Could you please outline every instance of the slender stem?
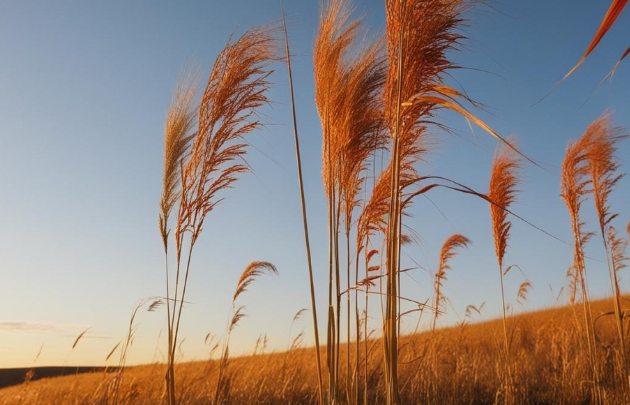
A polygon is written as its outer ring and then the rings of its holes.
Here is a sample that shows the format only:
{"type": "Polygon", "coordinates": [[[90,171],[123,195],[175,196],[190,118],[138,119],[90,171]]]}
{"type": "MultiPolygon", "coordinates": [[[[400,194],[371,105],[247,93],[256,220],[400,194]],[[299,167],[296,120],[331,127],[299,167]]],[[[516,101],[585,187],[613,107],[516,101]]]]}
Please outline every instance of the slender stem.
{"type": "Polygon", "coordinates": [[[316,356],[318,379],[318,396],[320,405],[324,405],[323,390],[323,383],[321,363],[320,347],[318,326],[316,304],[313,271],[311,256],[310,243],[308,227],[307,214],[304,191],[300,150],[295,107],[294,93],[291,66],[288,35],[283,5],[281,1],[283,24],[286,48],[286,56],[292,111],[294,136],[296,151],[296,156],[298,177],[302,214],[309,278],[312,316],[313,320],[313,326],[316,350],[316,356]]]}
{"type": "MultiPolygon", "coordinates": [[[[600,228],[603,244],[605,249],[610,281],[613,294],[615,317],[620,349],[620,355],[622,367],[622,371],[627,378],[628,374],[627,357],[623,324],[623,316],[621,308],[618,278],[613,262],[611,249],[605,235],[605,226],[601,220],[600,222],[600,228]]],[[[628,388],[628,384],[624,384],[626,393],[628,388]]]]}
{"type": "Polygon", "coordinates": [[[170,289],[168,263],[168,251],[166,243],[165,246],[165,265],[166,287],[166,297],[167,319],[168,339],[169,355],[167,361],[168,362],[167,367],[166,383],[167,395],[167,400],[169,405],[175,405],[171,393],[172,386],[171,383],[171,375],[172,369],[171,364],[170,349],[172,346],[172,330],[170,326],[171,322],[170,299],[170,289]]]}
{"type": "MultiPolygon", "coordinates": [[[[346,243],[347,285],[347,289],[348,293],[346,294],[347,302],[347,371],[347,389],[348,403],[353,403],[350,400],[351,375],[350,358],[350,352],[351,336],[350,332],[351,320],[351,298],[350,289],[351,285],[350,274],[350,230],[349,232],[350,225],[346,223],[346,243]]],[[[347,204],[345,209],[350,209],[347,204]]],[[[355,293],[356,296],[356,290],[355,293]]]]}
{"type": "Polygon", "coordinates": [[[507,317],[505,297],[504,286],[503,264],[499,260],[500,281],[502,306],[503,320],[504,344],[505,356],[504,385],[506,400],[506,405],[512,405],[511,386],[510,369],[511,365],[510,360],[510,348],[507,329],[507,317]]]}
{"type": "Polygon", "coordinates": [[[173,359],[175,354],[177,340],[184,300],[186,291],[190,265],[191,261],[192,253],[194,245],[194,237],[190,244],[185,272],[185,273],[179,309],[176,320],[176,326],[174,330],[173,343],[173,349],[172,347],[173,355],[173,359]]]}
{"type": "Polygon", "coordinates": [[[336,351],[335,355],[336,359],[336,368],[335,370],[336,380],[337,385],[339,383],[340,369],[341,360],[340,362],[341,324],[341,280],[340,271],[339,248],[339,239],[341,195],[338,200],[334,199],[337,195],[333,193],[333,200],[335,204],[334,244],[335,270],[336,303],[336,328],[337,332],[336,337],[336,351]]]}
{"type": "Polygon", "coordinates": [[[582,242],[580,238],[581,232],[579,218],[579,213],[575,212],[572,216],[573,219],[572,226],[575,244],[575,253],[577,269],[581,286],[583,308],[585,327],[585,336],[586,334],[590,362],[592,370],[594,383],[593,390],[593,395],[597,405],[601,404],[603,398],[601,390],[599,367],[596,353],[594,333],[593,319],[586,277],[586,272],[584,260],[584,253],[582,242]]]}

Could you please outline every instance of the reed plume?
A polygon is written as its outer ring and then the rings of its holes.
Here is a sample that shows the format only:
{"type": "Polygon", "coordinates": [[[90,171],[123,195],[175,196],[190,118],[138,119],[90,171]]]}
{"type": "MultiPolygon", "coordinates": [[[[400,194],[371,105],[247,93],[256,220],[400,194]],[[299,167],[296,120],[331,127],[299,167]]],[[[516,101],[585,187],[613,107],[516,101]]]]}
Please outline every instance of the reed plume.
{"type": "Polygon", "coordinates": [[[457,249],[468,247],[471,243],[470,239],[460,234],[454,234],[447,239],[441,248],[438,269],[436,274],[434,283],[435,293],[434,316],[432,329],[435,330],[437,320],[443,303],[445,299],[442,289],[443,283],[447,278],[447,271],[451,270],[450,264],[450,260],[457,255],[457,249]]]}
{"type": "Polygon", "coordinates": [[[168,214],[178,200],[179,206],[175,231],[176,255],[176,267],[173,298],[170,297],[168,265],[166,266],[167,278],[167,308],[169,340],[167,382],[167,399],[169,405],[176,405],[174,366],[179,327],[186,291],[193,248],[202,230],[205,217],[222,199],[218,198],[218,193],[233,186],[239,175],[248,170],[248,166],[237,161],[242,161],[246,151],[245,136],[262,125],[255,112],[269,102],[266,94],[270,84],[268,78],[271,73],[270,64],[277,59],[274,35],[277,27],[268,24],[249,30],[234,42],[230,39],[215,61],[202,97],[197,118],[197,127],[193,138],[189,139],[188,133],[192,128],[193,114],[189,112],[194,86],[182,86],[176,94],[174,106],[169,113],[167,121],[164,186],[160,215],[160,229],[163,239],[168,238],[168,214]],[[189,236],[187,257],[183,260],[182,251],[187,232],[189,236]]]}
{"type": "Polygon", "coordinates": [[[160,203],[159,227],[166,253],[168,249],[168,237],[169,233],[168,222],[170,214],[180,195],[181,167],[185,164],[185,159],[189,152],[190,143],[194,136],[191,132],[195,122],[196,112],[193,107],[194,97],[197,87],[197,81],[195,75],[189,72],[181,75],[177,85],[171,106],[168,111],[165,128],[164,157],[163,191],[160,203]]]}
{"type": "Polygon", "coordinates": [[[244,136],[263,125],[254,112],[259,108],[269,103],[267,92],[270,85],[268,78],[271,73],[270,64],[277,59],[274,35],[275,26],[261,26],[248,31],[234,43],[229,42],[217,57],[211,73],[199,108],[197,133],[192,145],[191,154],[182,176],[182,202],[179,213],[176,236],[180,256],[184,232],[191,231],[191,244],[194,244],[201,230],[205,217],[221,200],[216,198],[219,191],[232,187],[240,174],[249,169],[244,163],[234,163],[246,154],[244,136]]]}
{"type": "Polygon", "coordinates": [[[598,216],[600,228],[602,232],[602,237],[605,237],[605,229],[617,215],[610,212],[609,197],[617,183],[624,177],[624,174],[618,174],[619,164],[615,155],[617,150],[617,143],[625,137],[621,133],[621,128],[611,126],[610,121],[610,114],[607,113],[589,125],[587,131],[590,138],[589,150],[587,151],[588,157],[588,164],[592,185],[592,189],[595,206],[598,216]]]}
{"type": "Polygon", "coordinates": [[[488,198],[495,204],[490,204],[490,208],[495,248],[495,253],[502,275],[504,269],[503,265],[508,243],[512,223],[507,218],[508,214],[507,210],[516,199],[518,180],[518,172],[520,168],[520,163],[518,157],[510,150],[501,145],[495,155],[492,168],[488,198]]]}
{"type": "Polygon", "coordinates": [[[506,252],[512,224],[507,218],[508,212],[506,211],[516,199],[517,187],[519,180],[518,172],[520,168],[520,161],[518,156],[515,152],[504,145],[500,145],[495,154],[492,169],[489,187],[488,197],[491,202],[490,209],[496,257],[500,275],[501,297],[503,317],[504,346],[505,354],[504,386],[505,404],[512,404],[514,400],[512,383],[510,357],[510,346],[508,337],[507,312],[504,284],[504,259],[506,252]]]}

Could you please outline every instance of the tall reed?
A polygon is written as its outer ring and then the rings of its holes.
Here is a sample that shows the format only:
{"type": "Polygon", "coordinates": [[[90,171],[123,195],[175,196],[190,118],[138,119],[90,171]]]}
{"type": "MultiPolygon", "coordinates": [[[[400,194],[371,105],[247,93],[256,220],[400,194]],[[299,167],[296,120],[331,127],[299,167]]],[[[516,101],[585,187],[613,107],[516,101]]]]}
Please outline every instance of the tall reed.
{"type": "MultiPolygon", "coordinates": [[[[609,242],[610,231],[612,230],[611,223],[618,215],[610,212],[609,199],[611,193],[625,174],[618,174],[619,164],[615,155],[617,150],[617,143],[622,139],[621,128],[612,127],[610,120],[610,114],[605,114],[588,126],[587,130],[591,140],[587,153],[589,174],[591,179],[593,199],[599,222],[599,229],[605,251],[610,283],[613,296],[615,319],[617,330],[620,358],[623,372],[625,376],[624,380],[630,383],[628,371],[627,354],[624,327],[623,323],[618,275],[613,262],[613,248],[609,242]]],[[[613,236],[612,241],[616,240],[613,236]]]]}
{"type": "Polygon", "coordinates": [[[584,257],[584,247],[593,233],[583,231],[584,223],[580,218],[580,210],[585,199],[590,191],[589,187],[591,182],[589,178],[588,155],[591,142],[591,135],[588,129],[576,142],[570,142],[567,148],[562,166],[561,197],[568,209],[574,241],[573,266],[576,275],[575,279],[578,284],[582,302],[584,327],[584,336],[586,343],[593,384],[591,390],[592,400],[597,404],[602,404],[603,396],[601,386],[600,369],[596,346],[592,312],[586,279],[586,271],[584,257]]]}
{"type": "Polygon", "coordinates": [[[503,319],[504,349],[505,357],[504,364],[503,391],[504,399],[503,403],[509,405],[514,404],[514,397],[511,365],[510,346],[508,331],[504,282],[504,261],[512,224],[507,218],[508,212],[506,211],[516,199],[517,187],[519,180],[518,174],[520,163],[518,155],[504,145],[500,145],[495,154],[491,175],[488,196],[491,202],[490,208],[496,258],[500,275],[501,296],[503,319]]]}
{"type": "Polygon", "coordinates": [[[301,156],[296,114],[293,83],[291,65],[291,58],[288,35],[283,3],[281,3],[282,9],[283,32],[284,32],[287,71],[290,91],[293,129],[296,152],[296,159],[299,189],[302,214],[302,219],[305,241],[305,248],[306,252],[308,269],[313,329],[315,343],[318,383],[318,399],[320,405],[324,405],[323,383],[318,323],[313,272],[307,214],[302,172],[301,156]]]}
{"type": "MultiPolygon", "coordinates": [[[[340,208],[345,223],[347,288],[346,292],[347,312],[347,344],[351,342],[351,261],[351,232],[353,224],[353,213],[361,204],[361,191],[367,175],[366,171],[367,159],[379,149],[384,147],[386,140],[384,136],[382,114],[382,88],[384,83],[386,67],[381,41],[360,50],[348,67],[342,86],[338,90],[343,100],[342,120],[336,129],[339,133],[340,141],[339,197],[342,204],[340,208]]],[[[358,399],[358,383],[357,378],[359,358],[359,332],[356,336],[355,365],[354,375],[351,377],[350,350],[347,350],[347,362],[349,403],[356,403],[358,399]]],[[[359,330],[358,307],[358,291],[354,288],[355,320],[355,330],[359,330]]],[[[355,255],[355,284],[358,280],[360,251],[356,250],[355,255]]]]}
{"type": "Polygon", "coordinates": [[[340,360],[339,355],[341,308],[341,293],[338,238],[341,212],[340,153],[342,147],[341,130],[343,119],[344,100],[342,94],[337,90],[343,86],[348,67],[347,65],[350,51],[357,37],[360,20],[350,21],[351,9],[348,1],[342,0],[331,0],[321,6],[319,24],[313,52],[315,88],[315,101],[322,127],[322,178],[327,199],[329,239],[328,325],[327,330],[327,364],[329,379],[328,403],[338,402],[339,389],[338,385],[340,360]]]}
{"type": "Polygon", "coordinates": [[[234,42],[230,39],[215,61],[200,104],[196,132],[191,139],[188,134],[192,127],[193,118],[190,112],[191,86],[185,86],[179,91],[174,104],[169,115],[166,134],[164,187],[160,216],[160,231],[163,239],[166,259],[168,335],[168,368],[166,377],[168,404],[175,405],[177,401],[175,382],[175,355],[193,248],[201,233],[206,215],[221,201],[217,195],[223,190],[233,187],[239,175],[247,171],[248,167],[236,161],[246,155],[244,136],[260,127],[261,123],[255,114],[258,109],[268,103],[266,92],[269,87],[270,63],[277,59],[274,35],[277,27],[266,25],[251,29],[234,42]],[[170,275],[168,267],[168,217],[175,204],[179,204],[174,238],[176,246],[176,271],[174,277],[174,292],[170,291],[170,275]],[[169,125],[171,116],[178,117],[177,124],[169,125]],[[187,244],[187,253],[182,252],[187,244]]]}
{"type": "Polygon", "coordinates": [[[159,229],[162,239],[165,257],[166,301],[168,333],[168,354],[167,359],[168,363],[166,380],[169,405],[174,405],[174,378],[170,376],[175,366],[171,363],[175,360],[170,356],[173,345],[173,332],[171,326],[174,313],[175,302],[171,302],[171,292],[169,268],[169,257],[168,253],[170,229],[169,224],[170,213],[181,196],[181,169],[189,153],[190,142],[194,137],[191,133],[197,113],[192,106],[196,89],[196,79],[188,73],[180,77],[171,106],[167,114],[165,130],[165,140],[163,190],[160,203],[159,222],[159,229]]]}
{"type": "Polygon", "coordinates": [[[383,344],[385,359],[386,401],[388,405],[400,404],[398,376],[399,292],[400,282],[401,206],[400,184],[401,167],[419,159],[421,148],[415,153],[406,155],[408,162],[403,161],[405,157],[401,152],[401,144],[417,145],[424,135],[427,123],[435,110],[436,104],[431,102],[415,103],[403,107],[403,103],[417,95],[429,92],[443,81],[443,74],[454,66],[446,56],[447,51],[455,48],[462,36],[454,31],[462,21],[459,16],[462,10],[462,2],[437,0],[386,0],[388,68],[384,94],[386,122],[392,139],[390,195],[386,243],[386,306],[383,335],[383,344]]]}

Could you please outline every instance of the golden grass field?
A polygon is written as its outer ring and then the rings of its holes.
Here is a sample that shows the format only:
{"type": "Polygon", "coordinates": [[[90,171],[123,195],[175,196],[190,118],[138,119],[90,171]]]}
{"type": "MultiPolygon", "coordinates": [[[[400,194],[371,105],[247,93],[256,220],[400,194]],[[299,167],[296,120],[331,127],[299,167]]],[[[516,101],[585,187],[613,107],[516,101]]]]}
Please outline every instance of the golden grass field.
{"type": "MultiPolygon", "coordinates": [[[[501,384],[497,372],[502,366],[498,348],[502,343],[502,321],[480,322],[403,337],[401,341],[401,399],[408,404],[494,404],[501,384]],[[411,363],[404,364],[411,359],[418,359],[411,363]]],[[[589,369],[579,322],[579,307],[565,306],[508,317],[512,352],[514,356],[514,381],[516,404],[560,404],[575,405],[588,403],[591,381],[583,380],[589,369]]],[[[231,359],[228,371],[232,375],[227,404],[317,404],[317,383],[314,348],[298,348],[288,352],[260,354],[231,359]]],[[[0,405],[50,405],[55,404],[108,405],[108,394],[117,373],[98,373],[44,379],[0,390],[0,405]]],[[[164,378],[166,364],[154,364],[127,368],[121,386],[121,403],[132,405],[162,404],[165,394],[164,378]]],[[[218,360],[177,364],[180,403],[194,405],[212,403],[217,383],[218,360]]],[[[620,403],[618,386],[612,383],[623,377],[616,374],[614,339],[614,320],[609,314],[596,321],[597,346],[604,372],[604,390],[608,403],[620,403]]],[[[382,403],[384,392],[380,340],[370,340],[371,351],[368,373],[369,403],[382,403]]],[[[593,314],[613,311],[612,301],[594,301],[593,314]]]]}

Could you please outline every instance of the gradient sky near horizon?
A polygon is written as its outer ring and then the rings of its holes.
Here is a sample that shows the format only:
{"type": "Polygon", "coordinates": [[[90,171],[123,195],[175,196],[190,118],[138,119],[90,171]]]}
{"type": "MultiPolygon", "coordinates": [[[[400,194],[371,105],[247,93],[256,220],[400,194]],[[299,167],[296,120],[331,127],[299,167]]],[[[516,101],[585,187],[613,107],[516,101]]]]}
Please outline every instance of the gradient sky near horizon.
{"type": "MultiPolygon", "coordinates": [[[[145,297],[163,295],[163,253],[157,226],[157,212],[161,189],[164,121],[178,73],[189,63],[197,64],[205,77],[229,35],[280,17],[279,0],[90,2],[2,1],[0,12],[0,367],[30,367],[42,347],[37,365],[98,365],[124,336],[133,306],[145,297]],[[69,350],[76,336],[89,326],[89,331],[74,351],[69,350]]],[[[546,171],[526,164],[516,212],[564,241],[572,240],[568,216],[559,196],[559,168],[567,142],[581,134],[589,123],[609,109],[614,111],[614,124],[630,128],[630,61],[622,64],[613,80],[589,96],[629,44],[630,11],[626,11],[579,71],[543,102],[532,107],[583,54],[610,2],[533,0],[529,1],[499,0],[470,12],[467,47],[452,57],[465,68],[452,74],[472,98],[489,106],[478,115],[502,135],[516,134],[521,151],[544,164],[546,171]]],[[[222,195],[227,200],[210,213],[193,258],[187,306],[182,319],[182,359],[206,359],[205,334],[222,335],[229,314],[231,297],[241,271],[253,260],[267,260],[278,266],[279,276],[259,278],[241,298],[247,314],[233,336],[234,353],[251,353],[259,335],[267,333],[270,351],[286,349],[292,317],[299,309],[310,307],[285,66],[277,65],[270,97],[274,103],[264,111],[268,126],[252,135],[248,162],[255,170],[222,195]]],[[[480,321],[500,315],[500,292],[487,204],[474,198],[437,190],[427,199],[418,199],[407,222],[420,236],[418,243],[404,249],[405,265],[417,263],[424,268],[406,274],[403,294],[421,301],[432,295],[430,272],[436,270],[440,246],[451,233],[463,233],[474,242],[452,262],[453,271],[444,287],[451,303],[440,325],[451,325],[463,318],[466,305],[486,303],[480,321]]],[[[286,0],[306,188],[320,315],[326,299],[327,257],[326,207],[320,176],[321,130],[313,99],[312,46],[317,27],[318,1],[286,0]]],[[[516,220],[506,262],[519,264],[533,284],[528,303],[516,305],[515,295],[523,275],[512,271],[507,278],[507,296],[516,313],[556,304],[556,294],[566,283],[565,273],[572,259],[571,248],[516,220]]],[[[464,118],[445,113],[440,118],[458,131],[456,136],[433,129],[435,148],[420,171],[450,177],[481,191],[486,190],[495,141],[476,127],[473,136],[464,118]]],[[[139,329],[129,357],[132,364],[162,360],[164,312],[140,312],[139,329]]],[[[591,293],[598,298],[609,292],[603,251],[594,238],[588,249],[591,293]]],[[[357,15],[363,14],[370,35],[384,31],[384,8],[382,0],[355,0],[357,15]]],[[[612,198],[613,211],[621,214],[615,225],[623,230],[630,219],[630,179],[624,178],[612,198]]],[[[313,340],[307,315],[293,327],[292,336],[304,329],[307,345],[313,340]]],[[[630,162],[630,140],[618,149],[626,171],[630,162]]],[[[594,231],[593,208],[587,203],[584,216],[594,231]]],[[[378,329],[380,314],[374,312],[370,325],[378,329]]],[[[630,275],[623,274],[622,287],[630,290],[630,275]]],[[[417,319],[409,318],[403,325],[410,332],[417,319]]]]}

